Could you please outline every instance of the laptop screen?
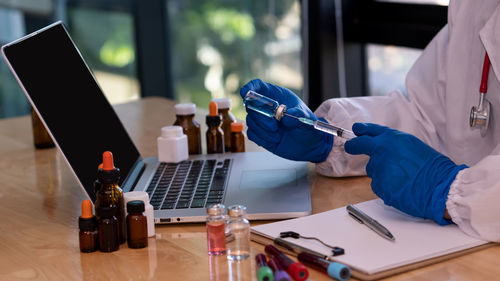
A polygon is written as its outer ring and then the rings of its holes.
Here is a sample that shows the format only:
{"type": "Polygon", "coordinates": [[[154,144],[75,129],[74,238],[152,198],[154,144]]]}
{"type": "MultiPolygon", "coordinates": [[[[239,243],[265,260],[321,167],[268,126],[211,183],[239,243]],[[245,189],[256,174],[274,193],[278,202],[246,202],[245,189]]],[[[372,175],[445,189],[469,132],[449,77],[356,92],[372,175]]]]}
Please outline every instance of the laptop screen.
{"type": "Polygon", "coordinates": [[[36,108],[77,177],[91,199],[95,201],[93,184],[96,178],[98,165],[102,162],[102,153],[107,150],[113,152],[116,167],[120,168],[121,172],[120,185],[140,157],[139,153],[113,109],[105,97],[79,52],[61,22],[39,32],[7,46],[3,48],[5,57],[18,78],[29,98],[36,108]]]}

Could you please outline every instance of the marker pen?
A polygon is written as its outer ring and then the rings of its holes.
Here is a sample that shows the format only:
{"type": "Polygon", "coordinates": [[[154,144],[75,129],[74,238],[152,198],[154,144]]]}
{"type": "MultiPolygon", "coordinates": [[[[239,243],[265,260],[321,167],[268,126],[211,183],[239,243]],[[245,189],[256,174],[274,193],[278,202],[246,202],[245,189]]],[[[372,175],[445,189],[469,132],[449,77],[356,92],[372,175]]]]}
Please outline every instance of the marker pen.
{"type": "Polygon", "coordinates": [[[291,278],[286,271],[284,271],[280,265],[280,264],[276,257],[272,257],[269,261],[268,265],[272,270],[274,273],[274,280],[277,281],[291,281],[291,278]]]}
{"type": "Polygon", "coordinates": [[[304,252],[298,253],[298,260],[309,266],[326,273],[331,277],[339,280],[344,281],[349,279],[351,275],[350,268],[343,264],[335,262],[331,262],[310,253],[304,252]]]}
{"type": "Polygon", "coordinates": [[[263,254],[257,254],[255,258],[256,258],[257,267],[258,267],[257,273],[257,277],[259,281],[274,281],[273,271],[268,266],[266,260],[266,256],[263,254]]]}
{"type": "Polygon", "coordinates": [[[274,246],[269,244],[265,246],[265,252],[270,255],[276,257],[283,268],[297,281],[303,281],[307,279],[309,275],[308,271],[306,267],[300,263],[294,261],[288,257],[274,246]]]}

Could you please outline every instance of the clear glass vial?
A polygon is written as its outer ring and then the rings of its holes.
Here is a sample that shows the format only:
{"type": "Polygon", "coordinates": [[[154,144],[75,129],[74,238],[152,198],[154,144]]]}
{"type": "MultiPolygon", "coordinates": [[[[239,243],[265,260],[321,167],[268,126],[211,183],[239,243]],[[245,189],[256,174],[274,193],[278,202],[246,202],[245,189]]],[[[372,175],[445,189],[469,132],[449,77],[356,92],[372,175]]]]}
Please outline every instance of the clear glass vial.
{"type": "Polygon", "coordinates": [[[227,241],[227,256],[229,260],[243,260],[247,259],[250,255],[250,224],[246,217],[246,207],[241,205],[233,205],[228,208],[229,219],[227,227],[228,233],[229,235],[227,241]]]}
{"type": "Polygon", "coordinates": [[[208,254],[212,256],[213,255],[222,255],[226,254],[226,242],[225,231],[226,227],[225,206],[221,204],[215,204],[207,207],[207,219],[206,224],[207,232],[207,236],[208,254]]]}
{"type": "Polygon", "coordinates": [[[279,121],[284,115],[286,111],[286,105],[282,104],[281,105],[276,101],[272,99],[257,93],[253,91],[248,91],[243,100],[244,105],[248,108],[258,112],[269,117],[274,118],[279,121]]]}

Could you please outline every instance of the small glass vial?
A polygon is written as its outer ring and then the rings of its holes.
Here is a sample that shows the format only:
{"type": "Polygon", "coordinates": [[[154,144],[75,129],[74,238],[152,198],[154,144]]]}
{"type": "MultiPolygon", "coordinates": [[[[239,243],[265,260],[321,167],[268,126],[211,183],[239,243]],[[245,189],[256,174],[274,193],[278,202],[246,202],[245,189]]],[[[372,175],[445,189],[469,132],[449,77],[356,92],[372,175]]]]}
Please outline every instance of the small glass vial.
{"type": "Polygon", "coordinates": [[[221,123],[221,117],[218,113],[218,108],[216,103],[212,101],[209,106],[209,115],[206,116],[206,122],[208,129],[206,133],[207,149],[207,154],[220,153],[225,153],[224,137],[224,133],[220,127],[221,123]]]}
{"type": "Polygon", "coordinates": [[[36,111],[32,108],[31,109],[32,128],[33,132],[34,144],[37,149],[46,148],[51,148],[55,146],[55,145],[52,139],[38,115],[36,111]]]}
{"type": "Polygon", "coordinates": [[[245,152],[245,135],[243,131],[244,127],[243,123],[232,123],[231,126],[231,133],[230,137],[231,143],[231,152],[245,152]]]}
{"type": "Polygon", "coordinates": [[[118,250],[120,242],[120,237],[118,220],[116,216],[117,211],[117,207],[114,205],[110,207],[108,206],[102,206],[98,207],[98,212],[100,216],[98,221],[99,241],[99,247],[101,252],[112,252],[118,250]]]}
{"type": "Polygon", "coordinates": [[[196,109],[196,105],[192,103],[186,104],[179,104],[175,105],[176,120],[173,125],[181,126],[183,129],[183,133],[187,136],[188,142],[189,154],[202,154],[201,141],[201,135],[200,124],[194,120],[196,109]]]}
{"type": "Polygon", "coordinates": [[[207,220],[206,222],[207,234],[208,254],[212,256],[217,255],[222,255],[226,254],[226,246],[225,227],[226,229],[225,220],[225,206],[221,204],[214,204],[207,208],[207,220]]]}
{"type": "Polygon", "coordinates": [[[228,239],[227,250],[228,259],[233,260],[243,260],[247,259],[250,255],[250,224],[246,217],[246,207],[241,205],[233,205],[228,208],[229,221],[227,227],[229,235],[228,239]]]}
{"type": "Polygon", "coordinates": [[[284,115],[286,111],[286,105],[282,104],[281,105],[276,101],[272,99],[257,93],[253,91],[248,91],[243,100],[244,105],[248,108],[257,112],[280,121],[284,115]]]}
{"type": "Polygon", "coordinates": [[[128,211],[127,220],[127,240],[129,248],[143,248],[148,246],[148,239],[147,218],[144,213],[145,209],[145,205],[143,201],[138,200],[134,200],[127,203],[127,213],[128,211]]]}
{"type": "Polygon", "coordinates": [[[79,244],[81,252],[95,252],[98,248],[98,237],[97,224],[96,217],[92,213],[92,203],[88,200],[83,200],[81,207],[81,215],[79,218],[79,244]]]}
{"type": "Polygon", "coordinates": [[[212,100],[217,103],[218,108],[218,112],[222,119],[222,123],[221,127],[224,133],[224,137],[225,151],[228,152],[232,151],[231,149],[232,145],[231,140],[231,124],[237,121],[234,116],[230,111],[231,105],[231,98],[218,98],[212,100]]]}

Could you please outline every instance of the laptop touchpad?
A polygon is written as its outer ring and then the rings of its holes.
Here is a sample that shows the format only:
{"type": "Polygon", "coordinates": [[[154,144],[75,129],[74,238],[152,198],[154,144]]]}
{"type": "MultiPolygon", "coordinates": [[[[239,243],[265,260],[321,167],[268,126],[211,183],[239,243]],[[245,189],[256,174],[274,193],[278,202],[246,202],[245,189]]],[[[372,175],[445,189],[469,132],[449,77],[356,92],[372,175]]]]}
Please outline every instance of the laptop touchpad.
{"type": "Polygon", "coordinates": [[[251,170],[243,171],[240,186],[241,189],[252,189],[256,188],[263,189],[270,189],[275,188],[297,186],[297,178],[295,169],[280,169],[278,170],[251,170]]]}

